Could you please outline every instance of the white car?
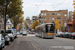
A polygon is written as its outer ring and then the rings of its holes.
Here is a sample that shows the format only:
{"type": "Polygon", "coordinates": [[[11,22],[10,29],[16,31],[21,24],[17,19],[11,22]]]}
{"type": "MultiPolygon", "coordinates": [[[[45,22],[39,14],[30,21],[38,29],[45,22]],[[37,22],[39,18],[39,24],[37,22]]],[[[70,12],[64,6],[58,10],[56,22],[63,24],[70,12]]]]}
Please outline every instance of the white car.
{"type": "Polygon", "coordinates": [[[27,32],[25,31],[21,34],[26,36],[27,34],[27,32]]]}
{"type": "Polygon", "coordinates": [[[19,33],[21,32],[17,32],[17,35],[21,34],[19,33]]]}
{"type": "Polygon", "coordinates": [[[60,37],[60,34],[63,32],[57,32],[59,33],[55,33],[56,38],[57,37],[60,37]]]}
{"type": "Polygon", "coordinates": [[[3,50],[1,49],[5,47],[5,40],[2,34],[0,34],[0,50],[3,50]]]}

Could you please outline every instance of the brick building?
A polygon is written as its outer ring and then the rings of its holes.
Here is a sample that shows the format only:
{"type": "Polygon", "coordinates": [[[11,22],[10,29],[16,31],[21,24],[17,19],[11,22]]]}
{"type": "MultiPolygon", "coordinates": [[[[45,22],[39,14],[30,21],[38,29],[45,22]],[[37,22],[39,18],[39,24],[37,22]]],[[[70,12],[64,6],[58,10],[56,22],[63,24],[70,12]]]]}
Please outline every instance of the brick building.
{"type": "Polygon", "coordinates": [[[59,25],[63,25],[64,23],[68,22],[68,10],[65,10],[53,11],[42,10],[40,14],[40,22],[41,24],[46,23],[50,23],[55,22],[58,18],[59,22],[59,25]]]}

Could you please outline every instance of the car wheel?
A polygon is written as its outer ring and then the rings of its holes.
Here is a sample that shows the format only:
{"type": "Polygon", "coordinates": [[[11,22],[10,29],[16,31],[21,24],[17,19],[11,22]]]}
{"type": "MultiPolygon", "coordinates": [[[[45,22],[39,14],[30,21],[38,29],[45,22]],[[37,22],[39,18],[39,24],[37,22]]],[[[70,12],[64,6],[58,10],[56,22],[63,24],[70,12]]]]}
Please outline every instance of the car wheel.
{"type": "Polygon", "coordinates": [[[9,41],[8,44],[9,46],[9,41]]]}
{"type": "Polygon", "coordinates": [[[71,37],[68,38],[71,39],[71,37]]]}
{"type": "Polygon", "coordinates": [[[72,39],[75,39],[73,36],[72,39]]]}
{"type": "Polygon", "coordinates": [[[2,46],[0,49],[1,50],[2,50],[2,46]]]}

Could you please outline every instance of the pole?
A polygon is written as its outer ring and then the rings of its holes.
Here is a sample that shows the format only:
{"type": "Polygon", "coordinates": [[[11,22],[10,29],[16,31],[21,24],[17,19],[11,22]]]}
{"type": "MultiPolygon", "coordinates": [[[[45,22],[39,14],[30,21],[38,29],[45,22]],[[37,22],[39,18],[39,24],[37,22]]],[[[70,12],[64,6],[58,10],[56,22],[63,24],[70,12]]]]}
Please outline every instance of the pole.
{"type": "Polygon", "coordinates": [[[7,1],[5,0],[5,15],[4,22],[5,32],[5,36],[6,34],[6,19],[7,7],[7,1]]]}

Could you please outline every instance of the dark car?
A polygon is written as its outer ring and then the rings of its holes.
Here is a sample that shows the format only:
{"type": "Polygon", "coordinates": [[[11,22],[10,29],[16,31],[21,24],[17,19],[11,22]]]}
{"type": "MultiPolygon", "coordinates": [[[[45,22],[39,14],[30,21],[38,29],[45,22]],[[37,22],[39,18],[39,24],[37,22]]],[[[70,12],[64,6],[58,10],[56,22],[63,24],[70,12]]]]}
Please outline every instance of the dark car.
{"type": "Polygon", "coordinates": [[[75,39],[75,32],[74,32],[70,34],[69,33],[69,38],[75,39]]]}
{"type": "Polygon", "coordinates": [[[69,32],[65,32],[64,37],[67,38],[69,37],[69,32]]]}
{"type": "Polygon", "coordinates": [[[66,32],[62,32],[60,35],[60,37],[64,37],[65,33],[66,32]]]}
{"type": "Polygon", "coordinates": [[[5,45],[9,45],[10,39],[8,35],[6,35],[5,38],[5,45]]]}

